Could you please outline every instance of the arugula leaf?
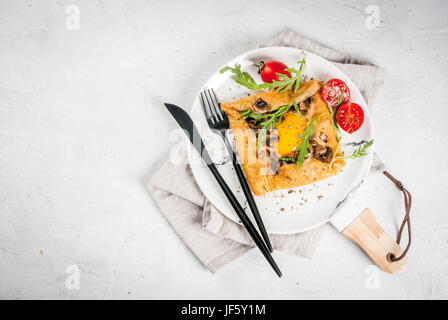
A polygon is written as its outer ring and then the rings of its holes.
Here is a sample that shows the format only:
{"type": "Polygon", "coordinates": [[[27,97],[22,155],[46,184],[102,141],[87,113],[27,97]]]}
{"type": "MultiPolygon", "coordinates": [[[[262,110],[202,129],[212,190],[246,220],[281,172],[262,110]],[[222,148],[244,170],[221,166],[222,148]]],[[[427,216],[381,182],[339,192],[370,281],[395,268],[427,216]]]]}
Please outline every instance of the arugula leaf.
{"type": "Polygon", "coordinates": [[[340,139],[338,139],[338,143],[337,144],[330,163],[329,167],[330,171],[334,162],[337,158],[342,157],[340,156],[336,157],[336,153],[339,147],[340,143],[340,139]]]}
{"type": "Polygon", "coordinates": [[[295,162],[295,159],[290,157],[280,157],[280,160],[288,162],[295,162]]]}
{"type": "Polygon", "coordinates": [[[295,100],[293,106],[297,113],[300,113],[300,110],[299,109],[296,101],[295,100]]]}
{"type": "Polygon", "coordinates": [[[294,101],[294,102],[293,106],[296,112],[296,114],[299,119],[303,119],[303,117],[301,113],[300,112],[297,102],[294,101]]]}
{"type": "Polygon", "coordinates": [[[220,70],[220,74],[229,71],[236,75],[232,78],[235,82],[252,90],[258,90],[262,89],[275,90],[280,93],[292,89],[295,93],[299,89],[302,79],[302,73],[304,72],[306,64],[305,59],[305,54],[304,53],[304,58],[296,63],[302,64],[299,69],[291,68],[286,68],[285,70],[291,73],[291,77],[281,73],[276,73],[282,80],[278,81],[274,79],[272,83],[257,84],[255,80],[250,76],[250,74],[241,70],[241,64],[236,64],[234,68],[228,66],[224,67],[220,70]]]}
{"type": "Polygon", "coordinates": [[[269,188],[268,182],[266,176],[265,168],[260,168],[260,175],[263,176],[264,184],[264,186],[267,192],[269,193],[271,192],[269,188]]]}
{"type": "Polygon", "coordinates": [[[309,123],[303,134],[301,135],[302,141],[298,148],[296,149],[299,153],[297,160],[298,170],[302,167],[304,162],[307,157],[308,159],[308,150],[311,146],[310,145],[309,138],[312,136],[313,132],[313,128],[314,122],[321,116],[319,115],[315,117],[309,122],[309,123]]]}
{"type": "Polygon", "coordinates": [[[241,115],[243,119],[251,118],[257,121],[261,121],[262,120],[270,117],[270,115],[268,114],[264,114],[256,113],[249,109],[248,110],[242,111],[240,111],[240,115],[241,115]]]}
{"type": "Polygon", "coordinates": [[[257,151],[259,150],[262,142],[263,137],[266,135],[267,131],[267,129],[263,128],[261,129],[260,129],[258,133],[257,146],[257,151]]]}
{"type": "Polygon", "coordinates": [[[341,140],[341,136],[342,135],[338,134],[336,136],[337,141],[340,142],[341,140]]]}
{"type": "Polygon", "coordinates": [[[335,121],[335,117],[334,110],[331,106],[327,104],[327,106],[329,110],[331,117],[332,125],[335,130],[336,130],[339,134],[340,132],[339,128],[336,122],[335,121]]]}
{"type": "Polygon", "coordinates": [[[240,115],[241,115],[243,119],[245,119],[251,116],[250,115],[250,114],[252,111],[248,109],[249,110],[240,111],[240,115]]]}
{"type": "MultiPolygon", "coordinates": [[[[349,159],[353,159],[360,158],[367,155],[368,153],[365,151],[374,143],[374,139],[373,139],[368,142],[366,142],[363,146],[359,146],[351,155],[339,155],[337,156],[333,155],[333,157],[330,163],[330,170],[335,160],[339,158],[349,159]]],[[[336,151],[339,145],[339,141],[336,149],[336,151]]]]}
{"type": "Polygon", "coordinates": [[[236,75],[232,78],[235,82],[252,90],[256,90],[260,89],[260,85],[257,84],[255,80],[251,77],[249,73],[241,71],[241,66],[240,64],[236,64],[234,68],[227,66],[221,69],[219,73],[224,73],[228,71],[230,71],[236,75]]]}
{"type": "Polygon", "coordinates": [[[368,153],[366,152],[367,148],[368,148],[374,143],[374,139],[371,140],[363,145],[364,146],[359,146],[352,154],[347,156],[342,156],[346,159],[353,159],[360,158],[367,155],[368,153]]]}
{"type": "MultiPolygon", "coordinates": [[[[341,133],[338,125],[336,121],[335,120],[335,115],[333,107],[327,104],[327,106],[329,110],[331,116],[331,120],[333,128],[337,131],[336,138],[339,143],[341,140],[341,133]]],[[[343,93],[342,93],[338,100],[338,106],[342,103],[343,99],[343,93]]],[[[331,169],[331,166],[330,167],[331,169]]]]}
{"type": "Polygon", "coordinates": [[[340,106],[342,103],[344,99],[344,93],[341,93],[341,94],[338,99],[337,106],[340,106]]]}
{"type": "Polygon", "coordinates": [[[270,191],[268,182],[265,174],[262,175],[264,179],[265,188],[268,193],[272,192],[270,191]]]}

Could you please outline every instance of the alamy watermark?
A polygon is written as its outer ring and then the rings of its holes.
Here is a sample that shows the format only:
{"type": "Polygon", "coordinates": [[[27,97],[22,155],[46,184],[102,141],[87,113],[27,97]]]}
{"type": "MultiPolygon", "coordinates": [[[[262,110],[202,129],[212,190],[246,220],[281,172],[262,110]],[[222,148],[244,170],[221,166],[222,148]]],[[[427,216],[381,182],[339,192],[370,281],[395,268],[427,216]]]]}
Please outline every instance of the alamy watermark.
{"type": "Polygon", "coordinates": [[[375,265],[370,265],[366,267],[365,272],[367,276],[365,280],[365,285],[368,290],[378,290],[380,287],[380,269],[375,265]]]}
{"type": "Polygon", "coordinates": [[[367,15],[365,22],[365,25],[368,30],[373,30],[379,27],[380,25],[380,10],[378,6],[374,5],[370,5],[366,7],[365,12],[367,15]]]}
{"type": "Polygon", "coordinates": [[[80,270],[78,266],[76,265],[70,265],[66,267],[65,273],[68,274],[68,275],[65,282],[66,288],[69,290],[79,290],[80,288],[80,270]]]}
{"type": "Polygon", "coordinates": [[[76,5],[70,5],[66,7],[65,11],[66,17],[65,21],[65,25],[68,30],[76,30],[80,29],[80,11],[78,6],[76,5]]]}

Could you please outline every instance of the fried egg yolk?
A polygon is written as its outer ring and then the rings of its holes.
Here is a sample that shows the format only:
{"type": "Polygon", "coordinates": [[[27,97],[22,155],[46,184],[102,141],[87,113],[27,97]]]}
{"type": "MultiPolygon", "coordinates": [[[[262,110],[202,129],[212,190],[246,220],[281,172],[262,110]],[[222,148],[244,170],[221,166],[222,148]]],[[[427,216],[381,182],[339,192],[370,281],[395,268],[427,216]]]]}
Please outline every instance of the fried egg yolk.
{"type": "Polygon", "coordinates": [[[281,123],[277,126],[279,139],[278,144],[278,153],[282,156],[287,155],[295,151],[302,141],[300,136],[304,131],[307,125],[306,121],[301,115],[294,113],[287,113],[281,123]]]}

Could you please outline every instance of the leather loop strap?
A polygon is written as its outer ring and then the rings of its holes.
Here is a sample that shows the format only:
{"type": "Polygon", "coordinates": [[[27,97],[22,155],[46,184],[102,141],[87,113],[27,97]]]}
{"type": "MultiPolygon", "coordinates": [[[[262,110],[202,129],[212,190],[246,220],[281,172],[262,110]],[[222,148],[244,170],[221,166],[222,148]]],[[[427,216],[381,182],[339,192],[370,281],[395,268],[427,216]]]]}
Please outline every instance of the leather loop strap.
{"type": "Polygon", "coordinates": [[[387,176],[396,186],[399,190],[403,192],[405,209],[405,215],[402,223],[398,233],[396,241],[399,245],[405,225],[407,224],[408,234],[408,243],[406,248],[402,254],[398,257],[391,255],[391,261],[399,261],[405,257],[410,247],[411,243],[411,232],[410,215],[410,211],[412,203],[412,197],[410,193],[403,185],[400,181],[395,178],[387,171],[383,171],[383,174],[387,176]]]}

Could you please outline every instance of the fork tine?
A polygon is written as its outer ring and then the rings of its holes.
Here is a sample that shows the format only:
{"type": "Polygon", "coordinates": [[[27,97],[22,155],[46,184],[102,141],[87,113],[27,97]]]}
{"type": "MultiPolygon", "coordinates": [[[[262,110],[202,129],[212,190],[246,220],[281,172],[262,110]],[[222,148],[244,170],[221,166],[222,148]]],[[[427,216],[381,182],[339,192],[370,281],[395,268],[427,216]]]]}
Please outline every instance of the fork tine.
{"type": "Polygon", "coordinates": [[[200,94],[200,98],[201,104],[202,106],[207,119],[207,120],[211,118],[212,118],[211,111],[210,113],[210,108],[207,102],[206,98],[205,91],[201,91],[200,94]]]}
{"type": "Polygon", "coordinates": [[[213,117],[215,117],[214,122],[218,122],[219,120],[216,109],[213,103],[211,95],[209,90],[205,90],[205,96],[207,100],[209,108],[211,109],[211,113],[213,114],[213,117]],[[208,92],[208,96],[207,94],[208,92]]]}
{"type": "Polygon", "coordinates": [[[221,120],[224,120],[223,113],[223,111],[220,106],[215,92],[212,87],[210,90],[209,88],[209,94],[211,91],[212,95],[211,93],[210,95],[212,99],[213,105],[215,109],[221,120]]]}

